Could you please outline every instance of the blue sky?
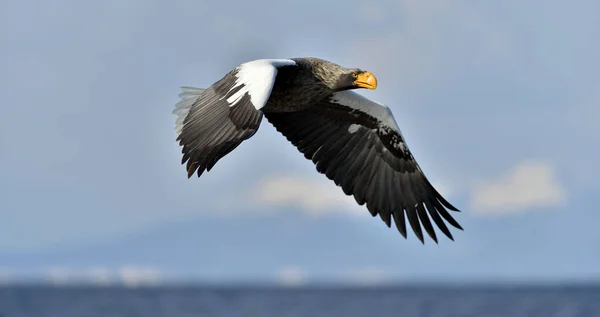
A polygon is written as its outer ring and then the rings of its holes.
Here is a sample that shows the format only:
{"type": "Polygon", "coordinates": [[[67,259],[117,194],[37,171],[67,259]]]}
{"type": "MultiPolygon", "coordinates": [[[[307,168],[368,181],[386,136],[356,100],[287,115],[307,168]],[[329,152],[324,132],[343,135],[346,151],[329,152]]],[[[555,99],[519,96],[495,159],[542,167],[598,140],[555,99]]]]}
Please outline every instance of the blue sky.
{"type": "Polygon", "coordinates": [[[82,276],[102,283],[117,280],[133,283],[175,278],[213,281],[274,280],[289,282],[336,280],[366,282],[416,280],[587,280],[600,278],[600,231],[595,229],[600,220],[595,199],[600,189],[598,177],[600,98],[600,26],[598,1],[561,2],[391,1],[257,1],[228,4],[216,1],[56,1],[52,3],[5,0],[0,2],[0,258],[0,280],[41,276],[56,282],[82,276]],[[370,70],[379,78],[378,90],[360,92],[391,107],[413,153],[432,182],[462,211],[457,218],[466,231],[454,231],[455,241],[421,244],[412,236],[407,240],[372,217],[315,170],[309,162],[265,121],[257,134],[200,179],[187,180],[175,140],[173,108],[181,85],[207,87],[241,62],[252,59],[317,56],[348,66],[370,70]]]}

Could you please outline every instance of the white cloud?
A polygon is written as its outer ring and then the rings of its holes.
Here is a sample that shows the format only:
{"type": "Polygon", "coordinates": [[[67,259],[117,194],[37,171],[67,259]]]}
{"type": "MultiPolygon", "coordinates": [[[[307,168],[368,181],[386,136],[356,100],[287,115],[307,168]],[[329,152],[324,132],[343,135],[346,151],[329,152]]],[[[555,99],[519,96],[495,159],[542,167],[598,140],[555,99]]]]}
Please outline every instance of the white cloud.
{"type": "Polygon", "coordinates": [[[367,214],[366,207],[358,205],[353,197],[345,195],[341,188],[337,187],[333,182],[320,175],[322,179],[292,176],[276,175],[264,179],[258,182],[250,195],[249,200],[253,203],[263,206],[286,207],[294,207],[313,215],[336,212],[360,214],[367,214]]]}
{"type": "Polygon", "coordinates": [[[163,279],[163,275],[158,269],[151,267],[126,266],[119,269],[119,273],[120,279],[125,286],[134,287],[142,285],[150,285],[159,284],[163,279]]]}
{"type": "Polygon", "coordinates": [[[72,269],[65,267],[52,267],[47,270],[46,279],[51,283],[57,285],[67,284],[70,280],[72,280],[74,276],[73,271],[72,269]]]}
{"type": "Polygon", "coordinates": [[[305,280],[305,275],[303,271],[299,268],[294,266],[286,267],[281,269],[278,273],[278,279],[280,284],[286,286],[292,287],[297,286],[304,284],[305,280]]]}
{"type": "Polygon", "coordinates": [[[496,179],[480,183],[473,190],[471,198],[471,207],[475,212],[502,213],[523,211],[537,207],[549,207],[559,205],[565,202],[566,198],[565,190],[556,177],[554,166],[548,163],[539,161],[526,161],[517,165],[502,176],[496,179]]]}
{"type": "Polygon", "coordinates": [[[89,268],[75,268],[58,266],[49,268],[46,272],[46,280],[51,283],[57,285],[82,284],[91,284],[101,286],[116,284],[120,284],[129,287],[133,287],[147,285],[155,285],[161,283],[164,279],[164,275],[159,269],[148,266],[124,266],[114,269],[100,266],[96,266],[89,268]]]}

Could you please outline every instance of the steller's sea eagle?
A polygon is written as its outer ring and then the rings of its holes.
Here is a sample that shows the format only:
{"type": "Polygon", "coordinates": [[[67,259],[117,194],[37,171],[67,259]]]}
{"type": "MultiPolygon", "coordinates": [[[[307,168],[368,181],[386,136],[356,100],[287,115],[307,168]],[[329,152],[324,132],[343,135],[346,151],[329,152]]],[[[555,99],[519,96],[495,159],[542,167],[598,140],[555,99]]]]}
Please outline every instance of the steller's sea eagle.
{"type": "Polygon", "coordinates": [[[420,241],[424,243],[421,225],[437,244],[437,237],[431,221],[449,238],[453,238],[444,220],[456,228],[463,230],[446,209],[459,211],[443,198],[428,180],[412,155],[389,108],[353,92],[357,88],[376,89],[377,79],[372,73],[356,68],[346,68],[326,60],[315,58],[294,58],[289,59],[260,59],[241,64],[207,89],[182,87],[181,98],[175,107],[177,140],[182,148],[182,164],[187,163],[188,179],[196,172],[199,178],[204,171],[210,171],[219,160],[257,132],[263,116],[301,152],[316,165],[316,169],[340,186],[346,195],[353,195],[359,205],[365,204],[373,217],[378,214],[389,228],[392,217],[399,232],[407,238],[405,218],[420,241]]]}

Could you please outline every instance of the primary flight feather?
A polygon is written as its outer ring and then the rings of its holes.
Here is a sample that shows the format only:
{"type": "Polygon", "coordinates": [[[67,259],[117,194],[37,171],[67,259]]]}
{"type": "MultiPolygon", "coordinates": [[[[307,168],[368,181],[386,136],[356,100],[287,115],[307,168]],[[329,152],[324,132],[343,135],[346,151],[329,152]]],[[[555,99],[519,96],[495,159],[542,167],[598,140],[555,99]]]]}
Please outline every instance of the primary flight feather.
{"type": "Polygon", "coordinates": [[[204,171],[210,171],[219,160],[257,132],[263,116],[301,152],[316,165],[316,169],[340,186],[345,194],[353,196],[359,205],[365,204],[372,216],[379,215],[389,228],[393,220],[399,232],[407,238],[406,220],[419,240],[424,243],[422,227],[436,243],[437,237],[432,222],[449,238],[454,240],[446,222],[458,229],[463,229],[447,210],[458,211],[431,185],[411,153],[389,108],[351,91],[359,88],[376,89],[377,79],[372,73],[356,68],[346,68],[326,60],[315,58],[293,58],[289,59],[264,59],[251,61],[241,64],[207,89],[184,87],[173,113],[177,115],[176,128],[177,140],[182,147],[182,164],[186,164],[188,178],[196,173],[200,177],[204,171]]]}

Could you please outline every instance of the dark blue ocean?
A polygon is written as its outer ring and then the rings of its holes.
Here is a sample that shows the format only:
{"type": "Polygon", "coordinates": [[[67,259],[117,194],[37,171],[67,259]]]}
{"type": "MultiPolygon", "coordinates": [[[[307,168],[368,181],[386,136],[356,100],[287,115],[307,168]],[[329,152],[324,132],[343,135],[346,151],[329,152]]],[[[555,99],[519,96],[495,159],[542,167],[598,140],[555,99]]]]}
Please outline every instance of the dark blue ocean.
{"type": "Polygon", "coordinates": [[[100,288],[78,287],[61,288],[31,287],[0,287],[0,317],[135,317],[242,316],[255,317],[330,316],[350,317],[359,316],[444,317],[448,316],[475,317],[509,316],[520,317],[530,316],[549,317],[600,317],[600,287],[455,287],[355,288],[243,288],[159,287],[134,289],[120,288],[100,288]]]}

